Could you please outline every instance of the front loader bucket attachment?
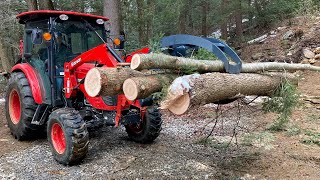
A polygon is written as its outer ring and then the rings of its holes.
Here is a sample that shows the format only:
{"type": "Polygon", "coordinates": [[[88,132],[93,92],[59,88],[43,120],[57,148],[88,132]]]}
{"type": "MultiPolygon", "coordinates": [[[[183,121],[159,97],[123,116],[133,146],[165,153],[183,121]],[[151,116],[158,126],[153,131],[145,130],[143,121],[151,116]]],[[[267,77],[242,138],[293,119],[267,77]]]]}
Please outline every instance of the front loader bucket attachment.
{"type": "Polygon", "coordinates": [[[228,73],[235,74],[240,73],[242,65],[241,59],[239,57],[227,44],[220,40],[212,38],[205,38],[189,35],[171,35],[173,36],[164,37],[161,42],[161,44],[162,48],[167,47],[176,47],[180,45],[186,45],[200,47],[205,49],[213,53],[220,60],[224,63],[224,67],[226,72],[228,73]],[[230,58],[231,62],[229,60],[230,58]]]}

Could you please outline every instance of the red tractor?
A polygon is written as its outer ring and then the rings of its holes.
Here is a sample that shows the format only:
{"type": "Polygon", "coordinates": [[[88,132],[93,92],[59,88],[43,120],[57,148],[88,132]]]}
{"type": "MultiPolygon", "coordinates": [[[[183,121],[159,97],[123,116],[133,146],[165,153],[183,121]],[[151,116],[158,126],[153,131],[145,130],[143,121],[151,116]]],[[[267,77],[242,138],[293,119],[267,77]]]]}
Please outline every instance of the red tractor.
{"type": "MultiPolygon", "coordinates": [[[[137,143],[150,143],[157,138],[161,130],[162,120],[159,112],[151,98],[132,101],[127,100],[124,95],[101,97],[89,97],[84,88],[84,83],[87,72],[94,67],[115,67],[120,63],[130,62],[133,53],[122,58],[116,52],[114,43],[110,39],[104,25],[108,18],[89,14],[63,11],[52,11],[43,10],[22,13],[17,16],[20,23],[25,25],[24,37],[21,46],[21,57],[11,71],[6,92],[6,118],[12,134],[17,140],[35,139],[46,132],[53,156],[61,164],[69,165],[77,163],[83,159],[88,151],[89,133],[105,125],[119,126],[124,125],[129,137],[137,143]]],[[[150,49],[146,48],[134,53],[148,53],[150,49]]]]}

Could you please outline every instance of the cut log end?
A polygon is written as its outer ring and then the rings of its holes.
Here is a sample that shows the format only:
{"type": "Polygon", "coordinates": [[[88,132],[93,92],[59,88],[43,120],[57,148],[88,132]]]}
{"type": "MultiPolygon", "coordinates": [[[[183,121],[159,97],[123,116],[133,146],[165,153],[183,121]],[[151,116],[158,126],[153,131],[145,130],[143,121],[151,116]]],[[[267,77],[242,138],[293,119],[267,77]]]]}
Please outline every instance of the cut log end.
{"type": "Polygon", "coordinates": [[[190,103],[190,97],[188,93],[180,97],[173,103],[168,107],[168,110],[174,114],[178,115],[182,115],[183,114],[188,110],[190,103]]]}
{"type": "Polygon", "coordinates": [[[131,62],[131,66],[130,64],[131,69],[135,70],[140,66],[141,62],[141,58],[139,54],[134,54],[136,55],[133,55],[131,62]]]}
{"type": "Polygon", "coordinates": [[[129,79],[125,80],[125,81],[123,85],[123,91],[127,99],[132,101],[136,99],[137,99],[138,96],[137,85],[132,79],[129,79]]]}
{"type": "Polygon", "coordinates": [[[89,70],[87,74],[85,79],[84,86],[85,90],[90,97],[94,97],[98,96],[100,92],[102,87],[101,86],[101,75],[99,71],[97,69],[93,68],[94,69],[89,70]]]}

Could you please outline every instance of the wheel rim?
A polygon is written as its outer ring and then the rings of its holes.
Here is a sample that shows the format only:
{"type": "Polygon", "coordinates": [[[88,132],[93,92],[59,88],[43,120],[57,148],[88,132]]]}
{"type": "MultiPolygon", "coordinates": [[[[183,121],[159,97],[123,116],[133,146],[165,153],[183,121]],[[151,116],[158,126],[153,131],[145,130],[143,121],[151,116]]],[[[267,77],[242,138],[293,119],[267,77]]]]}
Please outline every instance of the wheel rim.
{"type": "Polygon", "coordinates": [[[51,134],[52,143],[54,147],[54,148],[59,154],[63,154],[65,152],[66,148],[66,142],[64,133],[62,128],[59,123],[54,123],[52,127],[51,134]]]}
{"type": "Polygon", "coordinates": [[[129,127],[132,132],[136,134],[139,134],[143,132],[145,124],[145,120],[141,120],[140,118],[140,122],[135,124],[130,124],[129,127]]]}
{"type": "Polygon", "coordinates": [[[13,123],[14,124],[18,124],[20,120],[21,116],[21,109],[20,98],[18,93],[17,90],[13,89],[11,90],[9,97],[9,112],[11,120],[13,123]]]}

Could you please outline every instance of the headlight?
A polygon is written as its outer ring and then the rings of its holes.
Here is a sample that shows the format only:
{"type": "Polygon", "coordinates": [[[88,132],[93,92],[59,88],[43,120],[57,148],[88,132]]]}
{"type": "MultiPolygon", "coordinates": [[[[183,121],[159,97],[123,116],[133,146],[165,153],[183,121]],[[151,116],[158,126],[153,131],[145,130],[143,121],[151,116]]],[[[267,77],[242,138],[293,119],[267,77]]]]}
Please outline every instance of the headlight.
{"type": "Polygon", "coordinates": [[[69,17],[65,14],[61,14],[59,17],[60,19],[64,21],[68,20],[69,17]]]}
{"type": "Polygon", "coordinates": [[[96,23],[101,25],[104,24],[104,20],[100,19],[98,19],[97,18],[96,23]]]}

